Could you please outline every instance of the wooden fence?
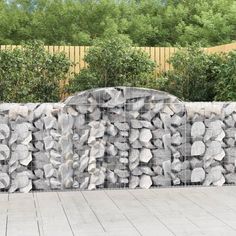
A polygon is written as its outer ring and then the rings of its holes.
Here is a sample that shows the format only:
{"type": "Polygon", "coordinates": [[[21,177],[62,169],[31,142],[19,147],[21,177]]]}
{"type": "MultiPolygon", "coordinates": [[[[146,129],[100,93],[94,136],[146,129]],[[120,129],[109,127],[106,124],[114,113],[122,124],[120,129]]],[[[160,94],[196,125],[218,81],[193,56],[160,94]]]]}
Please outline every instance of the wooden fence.
{"type": "MultiPolygon", "coordinates": [[[[90,47],[84,46],[45,46],[46,50],[53,54],[60,52],[64,52],[69,59],[73,62],[73,66],[71,66],[70,71],[70,72],[75,73],[79,73],[79,72],[82,68],[86,67],[86,65],[83,59],[89,48],[90,47]]],[[[158,72],[163,72],[168,71],[171,67],[171,65],[167,62],[170,58],[178,49],[174,47],[140,47],[141,50],[143,50],[148,53],[148,54],[152,60],[156,63],[158,72]]],[[[230,44],[222,45],[208,48],[204,48],[204,50],[210,53],[219,52],[228,52],[232,50],[236,49],[236,43],[232,43],[230,44]]],[[[12,45],[1,45],[0,50],[8,49],[10,50],[14,48],[20,46],[12,45]]]]}

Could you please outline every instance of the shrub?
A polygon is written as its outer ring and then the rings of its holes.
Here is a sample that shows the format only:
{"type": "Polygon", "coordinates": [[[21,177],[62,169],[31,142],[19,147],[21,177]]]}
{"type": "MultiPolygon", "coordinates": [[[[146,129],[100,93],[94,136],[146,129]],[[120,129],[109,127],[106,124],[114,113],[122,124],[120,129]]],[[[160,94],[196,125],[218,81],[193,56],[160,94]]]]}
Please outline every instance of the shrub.
{"type": "Polygon", "coordinates": [[[88,66],[88,67],[84,69],[72,80],[67,88],[69,92],[73,92],[87,89],[93,87],[127,86],[139,86],[145,84],[152,75],[154,69],[155,63],[150,59],[146,53],[137,49],[133,48],[130,40],[122,36],[117,37],[104,39],[103,41],[97,41],[94,46],[88,52],[84,59],[88,66]]]}
{"type": "Polygon", "coordinates": [[[209,54],[205,52],[197,46],[193,46],[177,51],[170,60],[170,62],[174,68],[163,75],[158,82],[158,88],[162,90],[167,91],[171,93],[184,100],[197,101],[210,101],[214,100],[217,93],[215,87],[218,82],[221,71],[222,64],[224,63],[224,54],[209,54]]]}
{"type": "Polygon", "coordinates": [[[33,42],[28,44],[24,44],[21,48],[16,48],[12,50],[4,50],[0,51],[0,101],[11,102],[49,102],[58,101],[60,97],[59,81],[65,78],[70,66],[70,61],[66,58],[64,54],[58,54],[52,55],[44,50],[44,45],[40,42],[33,42]]]}
{"type": "Polygon", "coordinates": [[[220,70],[218,82],[215,87],[216,93],[215,99],[218,100],[225,101],[236,100],[236,51],[232,51],[227,54],[224,55],[224,63],[222,63],[220,70]]]}

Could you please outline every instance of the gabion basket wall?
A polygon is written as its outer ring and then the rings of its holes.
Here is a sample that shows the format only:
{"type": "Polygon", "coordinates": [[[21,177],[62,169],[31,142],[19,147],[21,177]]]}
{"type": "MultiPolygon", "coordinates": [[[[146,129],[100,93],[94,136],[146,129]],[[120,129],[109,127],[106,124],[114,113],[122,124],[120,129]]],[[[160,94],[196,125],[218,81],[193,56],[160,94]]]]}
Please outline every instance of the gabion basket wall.
{"type": "Polygon", "coordinates": [[[196,184],[223,186],[223,184],[236,182],[235,164],[236,156],[236,103],[184,103],[174,96],[160,91],[138,88],[122,87],[94,89],[82,92],[70,97],[61,103],[25,104],[0,104],[0,189],[4,191],[15,192],[13,191],[27,192],[31,190],[86,189],[91,190],[99,188],[149,188],[153,186],[172,186],[196,184]]]}

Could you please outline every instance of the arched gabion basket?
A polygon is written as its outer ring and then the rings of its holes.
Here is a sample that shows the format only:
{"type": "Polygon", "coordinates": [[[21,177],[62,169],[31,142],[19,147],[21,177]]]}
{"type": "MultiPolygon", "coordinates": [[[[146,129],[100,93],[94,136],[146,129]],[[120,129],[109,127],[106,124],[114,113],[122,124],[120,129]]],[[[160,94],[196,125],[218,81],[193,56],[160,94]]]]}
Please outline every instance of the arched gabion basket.
{"type": "Polygon", "coordinates": [[[31,190],[83,189],[112,188],[135,187],[148,188],[155,186],[165,186],[199,184],[220,186],[226,183],[236,183],[235,169],[236,149],[235,141],[236,137],[236,103],[184,103],[174,96],[164,92],[149,89],[126,87],[113,87],[87,90],[76,94],[59,103],[25,104],[0,104],[0,189],[4,191],[15,192],[13,191],[27,192],[31,190]]]}

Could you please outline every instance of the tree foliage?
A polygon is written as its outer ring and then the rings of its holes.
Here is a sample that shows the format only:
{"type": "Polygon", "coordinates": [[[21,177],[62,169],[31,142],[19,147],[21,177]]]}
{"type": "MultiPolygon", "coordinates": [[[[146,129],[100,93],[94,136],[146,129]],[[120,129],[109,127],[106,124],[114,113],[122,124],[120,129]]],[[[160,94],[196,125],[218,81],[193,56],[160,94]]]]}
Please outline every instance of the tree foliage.
{"type": "Polygon", "coordinates": [[[74,92],[91,88],[92,87],[101,87],[124,86],[148,86],[148,82],[152,77],[155,64],[148,56],[146,53],[138,49],[133,48],[130,40],[122,36],[118,37],[107,38],[103,40],[98,40],[92,48],[88,52],[84,59],[87,64],[88,64],[88,68],[82,69],[80,73],[72,79],[68,88],[68,92],[74,92]]]}
{"type": "Polygon", "coordinates": [[[32,39],[42,40],[47,44],[93,45],[94,39],[121,34],[128,35],[134,43],[140,46],[162,46],[179,44],[183,46],[199,42],[204,46],[208,46],[230,42],[236,38],[236,2],[233,0],[187,0],[189,1],[171,0],[166,1],[160,0],[87,0],[0,0],[0,44],[17,44],[32,39]]]}
{"type": "Polygon", "coordinates": [[[23,46],[20,48],[16,48],[12,50],[4,50],[0,51],[0,101],[9,102],[48,102],[59,101],[60,95],[59,81],[65,78],[70,66],[70,61],[66,58],[64,54],[56,54],[52,55],[45,51],[42,42],[33,42],[23,46]]]}

